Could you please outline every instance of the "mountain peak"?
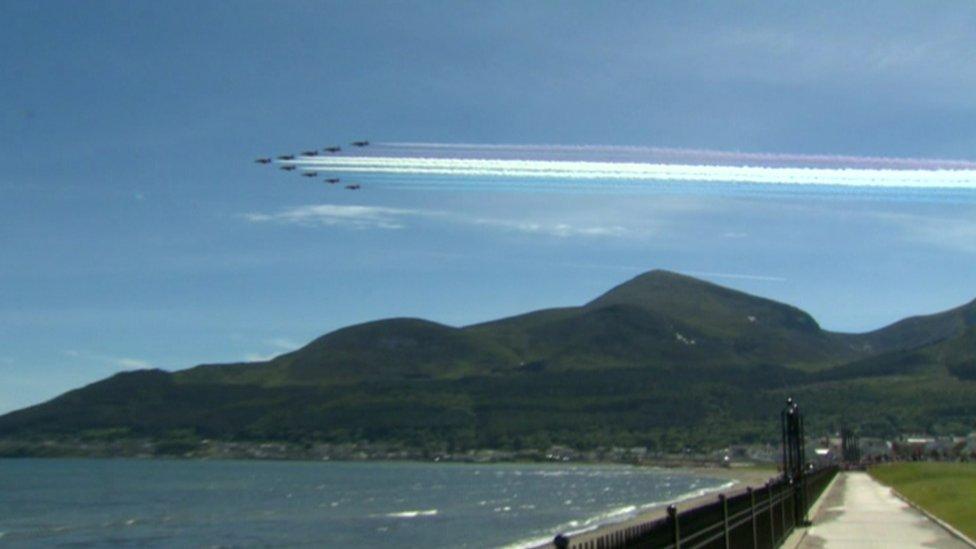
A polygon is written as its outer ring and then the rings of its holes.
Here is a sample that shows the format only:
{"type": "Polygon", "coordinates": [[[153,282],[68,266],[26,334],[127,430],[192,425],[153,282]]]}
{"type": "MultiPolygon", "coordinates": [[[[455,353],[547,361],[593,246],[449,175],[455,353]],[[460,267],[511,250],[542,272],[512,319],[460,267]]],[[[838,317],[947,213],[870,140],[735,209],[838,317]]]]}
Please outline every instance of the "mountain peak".
{"type": "Polygon", "coordinates": [[[674,271],[663,269],[654,269],[638,275],[614,288],[611,291],[621,288],[635,285],[640,286],[654,285],[663,286],[679,285],[680,286],[709,287],[715,289],[720,289],[730,291],[734,291],[724,287],[689,275],[674,271]]]}
{"type": "Polygon", "coordinates": [[[771,300],[755,296],[676,272],[656,269],[637,276],[617,286],[587,304],[585,308],[596,308],[622,304],[636,306],[690,323],[703,323],[719,326],[750,325],[759,330],[775,327],[808,332],[819,332],[820,328],[814,319],[800,309],[771,300]]]}
{"type": "Polygon", "coordinates": [[[653,280],[705,284],[711,284],[707,282],[675,271],[663,269],[654,269],[636,276],[630,282],[641,280],[653,280]]]}
{"type": "Polygon", "coordinates": [[[686,297],[685,292],[695,294],[703,292],[715,292],[732,295],[737,294],[758,300],[758,298],[680,273],[661,269],[655,269],[636,276],[629,280],[616,286],[586,305],[588,307],[616,304],[639,305],[651,306],[656,309],[660,300],[670,301],[675,298],[674,292],[679,292],[681,297],[686,297]]]}

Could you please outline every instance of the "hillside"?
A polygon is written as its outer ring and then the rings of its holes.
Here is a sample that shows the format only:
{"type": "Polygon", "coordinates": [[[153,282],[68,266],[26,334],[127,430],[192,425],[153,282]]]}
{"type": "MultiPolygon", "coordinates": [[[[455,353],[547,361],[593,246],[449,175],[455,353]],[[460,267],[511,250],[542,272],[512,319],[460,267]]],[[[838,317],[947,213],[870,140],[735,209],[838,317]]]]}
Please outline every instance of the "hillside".
{"type": "Polygon", "coordinates": [[[650,362],[678,366],[692,361],[719,364],[776,364],[801,367],[823,367],[868,355],[844,338],[822,330],[813,318],[797,308],[671,272],[658,270],[646,273],[616,287],[581,307],[542,311],[474,326],[470,330],[489,336],[518,351],[528,360],[546,360],[560,364],[592,354],[589,364],[607,365],[608,360],[617,365],[642,366],[650,362]]]}
{"type": "Polygon", "coordinates": [[[812,317],[797,308],[669,272],[652,270],[578,307],[543,310],[459,329],[419,319],[389,319],[347,327],[322,336],[302,348],[266,362],[201,366],[177,372],[145,371],[124,373],[65,394],[49,402],[0,417],[0,438],[29,439],[82,436],[93,433],[120,438],[207,437],[221,440],[358,441],[384,442],[414,447],[505,448],[543,447],[554,442],[574,446],[638,445],[661,449],[708,448],[733,442],[775,440],[777,411],[786,396],[795,396],[805,405],[810,430],[856,422],[866,434],[890,435],[901,431],[964,432],[973,429],[976,405],[976,302],[943,313],[909,319],[866,334],[840,334],[823,331],[812,317]]]}
{"type": "Polygon", "coordinates": [[[474,375],[484,375],[509,367],[517,362],[517,357],[512,351],[487,338],[455,328],[419,319],[396,318],[351,326],[322,336],[296,351],[279,356],[268,362],[228,365],[205,365],[174,374],[177,382],[196,383],[229,383],[268,386],[293,385],[344,385],[368,381],[444,378],[448,379],[474,375]]]}

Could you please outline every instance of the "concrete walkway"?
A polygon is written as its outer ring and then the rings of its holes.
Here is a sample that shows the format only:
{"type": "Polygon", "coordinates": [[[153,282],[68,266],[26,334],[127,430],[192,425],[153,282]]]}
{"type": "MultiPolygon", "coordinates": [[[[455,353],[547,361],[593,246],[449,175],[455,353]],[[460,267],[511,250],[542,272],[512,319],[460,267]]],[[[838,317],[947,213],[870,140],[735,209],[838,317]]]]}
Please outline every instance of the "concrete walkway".
{"type": "Polygon", "coordinates": [[[798,547],[805,549],[816,548],[882,548],[907,547],[968,548],[961,541],[892,494],[888,488],[878,483],[865,473],[854,472],[841,474],[836,480],[813,518],[813,526],[809,527],[798,547]]]}

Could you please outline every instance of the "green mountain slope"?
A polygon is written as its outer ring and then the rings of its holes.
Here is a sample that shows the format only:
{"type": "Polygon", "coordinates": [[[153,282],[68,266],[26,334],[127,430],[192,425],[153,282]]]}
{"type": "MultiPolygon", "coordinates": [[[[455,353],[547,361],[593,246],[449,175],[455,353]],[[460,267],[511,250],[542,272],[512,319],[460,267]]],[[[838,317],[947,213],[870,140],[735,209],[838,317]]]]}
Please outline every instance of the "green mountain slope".
{"type": "Polygon", "coordinates": [[[851,344],[871,353],[879,353],[916,348],[960,335],[969,328],[976,326],[976,299],[965,305],[946,311],[934,314],[907,318],[885,327],[868,333],[844,336],[851,344]]]}
{"type": "Polygon", "coordinates": [[[298,350],[262,363],[226,365],[207,365],[176,373],[176,381],[190,383],[230,383],[269,386],[292,385],[344,385],[366,381],[441,378],[447,379],[492,372],[509,368],[519,362],[513,352],[486,338],[455,328],[419,319],[398,318],[366,323],[341,329],[321,337],[298,350]]]}
{"type": "Polygon", "coordinates": [[[559,443],[575,446],[640,445],[654,448],[711,447],[739,441],[775,440],[777,412],[785,396],[795,396],[806,406],[809,429],[834,428],[845,422],[861,425],[864,434],[891,435],[900,431],[959,432],[973,428],[976,413],[976,302],[936,315],[913,318],[867,334],[839,334],[823,331],[810,316],[796,308],[665,271],[653,271],[621,285],[583,306],[545,310],[458,329],[418,319],[390,319],[343,328],[321,337],[302,348],[266,362],[201,366],[177,372],[143,371],[120,374],[35,406],[0,417],[0,438],[60,437],[96,431],[122,437],[168,438],[175,433],[226,440],[367,441],[458,449],[485,447],[523,448],[559,443]]]}
{"type": "Polygon", "coordinates": [[[548,361],[563,367],[585,364],[597,365],[635,366],[652,362],[677,366],[693,362],[704,362],[744,364],[771,363],[803,367],[823,367],[868,355],[844,338],[822,330],[813,318],[797,308],[667,271],[658,270],[646,273],[616,287],[582,307],[547,310],[473,326],[469,330],[495,339],[507,347],[515,350],[527,361],[548,361]]]}

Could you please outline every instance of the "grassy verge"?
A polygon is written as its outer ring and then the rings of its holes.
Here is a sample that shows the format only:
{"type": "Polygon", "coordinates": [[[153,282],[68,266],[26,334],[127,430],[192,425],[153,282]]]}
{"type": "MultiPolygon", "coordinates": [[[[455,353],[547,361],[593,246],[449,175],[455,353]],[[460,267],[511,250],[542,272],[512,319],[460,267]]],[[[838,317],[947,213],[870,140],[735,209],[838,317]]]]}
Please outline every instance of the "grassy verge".
{"type": "Polygon", "coordinates": [[[936,516],[950,524],[971,538],[976,538],[976,464],[968,463],[902,463],[871,467],[869,472],[877,481],[894,488],[903,495],[936,516]]]}

